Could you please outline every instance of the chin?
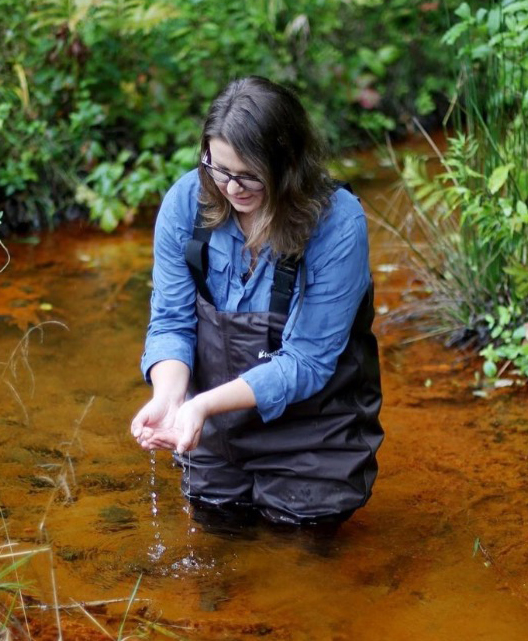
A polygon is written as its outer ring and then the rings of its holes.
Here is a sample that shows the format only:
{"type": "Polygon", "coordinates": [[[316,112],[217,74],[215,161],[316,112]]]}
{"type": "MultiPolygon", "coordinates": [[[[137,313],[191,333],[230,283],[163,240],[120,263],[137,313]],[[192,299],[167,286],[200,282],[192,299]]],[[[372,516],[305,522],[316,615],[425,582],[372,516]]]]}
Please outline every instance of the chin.
{"type": "Polygon", "coordinates": [[[247,204],[236,202],[230,201],[230,203],[237,212],[250,214],[255,212],[258,208],[253,201],[247,203],[247,204]]]}

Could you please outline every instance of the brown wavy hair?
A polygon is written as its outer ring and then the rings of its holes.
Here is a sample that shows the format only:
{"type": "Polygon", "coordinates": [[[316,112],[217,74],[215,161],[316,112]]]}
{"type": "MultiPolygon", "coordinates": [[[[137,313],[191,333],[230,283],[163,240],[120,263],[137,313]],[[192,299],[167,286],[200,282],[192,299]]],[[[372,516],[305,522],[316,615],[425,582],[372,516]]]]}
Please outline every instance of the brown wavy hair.
{"type": "MultiPolygon", "coordinates": [[[[262,180],[265,186],[264,199],[251,233],[246,242],[246,248],[256,250],[265,242],[269,242],[273,253],[300,257],[310,236],[328,206],[333,187],[324,165],[325,155],[324,145],[312,127],[308,114],[295,94],[288,89],[257,75],[232,81],[212,103],[204,124],[201,141],[201,158],[208,154],[210,139],[218,138],[230,145],[251,171],[262,180]]],[[[199,170],[201,185],[200,201],[203,206],[204,227],[215,228],[223,224],[231,214],[231,205],[220,192],[211,178],[200,163],[199,170]]]]}

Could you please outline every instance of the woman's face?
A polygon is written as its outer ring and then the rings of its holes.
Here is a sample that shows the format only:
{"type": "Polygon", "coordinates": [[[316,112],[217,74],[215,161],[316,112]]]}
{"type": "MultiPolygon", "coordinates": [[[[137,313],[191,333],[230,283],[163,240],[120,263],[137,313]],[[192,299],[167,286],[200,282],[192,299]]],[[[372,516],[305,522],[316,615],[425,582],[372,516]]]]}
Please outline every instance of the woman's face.
{"type": "MultiPolygon", "coordinates": [[[[249,216],[256,213],[260,208],[264,199],[265,190],[257,191],[250,191],[246,189],[234,180],[231,180],[227,183],[215,181],[216,186],[222,194],[239,214],[245,214],[249,216]]],[[[214,167],[225,171],[234,176],[250,176],[254,175],[250,168],[241,160],[233,148],[227,143],[219,138],[212,138],[209,142],[210,162],[214,167]]]]}

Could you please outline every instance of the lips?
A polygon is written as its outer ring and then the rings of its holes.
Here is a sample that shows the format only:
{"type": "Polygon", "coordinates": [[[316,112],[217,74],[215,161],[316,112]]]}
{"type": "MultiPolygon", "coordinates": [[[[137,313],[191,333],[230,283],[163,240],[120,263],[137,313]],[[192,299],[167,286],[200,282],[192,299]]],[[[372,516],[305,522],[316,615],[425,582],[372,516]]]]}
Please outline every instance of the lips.
{"type": "Polygon", "coordinates": [[[250,201],[252,200],[253,196],[241,197],[231,196],[229,197],[231,201],[237,204],[246,204],[250,201]]]}

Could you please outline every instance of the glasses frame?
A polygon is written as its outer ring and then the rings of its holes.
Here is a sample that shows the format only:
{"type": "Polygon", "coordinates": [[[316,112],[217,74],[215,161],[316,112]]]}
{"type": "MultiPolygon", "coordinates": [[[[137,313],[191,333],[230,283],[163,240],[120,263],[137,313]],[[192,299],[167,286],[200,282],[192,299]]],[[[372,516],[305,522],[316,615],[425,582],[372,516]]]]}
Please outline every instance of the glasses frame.
{"type": "Polygon", "coordinates": [[[242,175],[234,175],[226,171],[226,170],[215,167],[210,163],[210,155],[206,155],[202,158],[201,163],[206,169],[210,169],[223,174],[226,178],[226,180],[218,180],[212,176],[209,172],[207,172],[213,181],[228,185],[231,180],[236,182],[238,186],[246,191],[257,192],[263,191],[265,188],[265,184],[258,178],[252,176],[242,175]],[[260,183],[261,187],[255,189],[248,187],[240,181],[245,179],[254,181],[260,183]]]}

